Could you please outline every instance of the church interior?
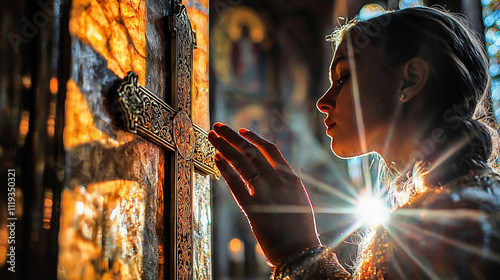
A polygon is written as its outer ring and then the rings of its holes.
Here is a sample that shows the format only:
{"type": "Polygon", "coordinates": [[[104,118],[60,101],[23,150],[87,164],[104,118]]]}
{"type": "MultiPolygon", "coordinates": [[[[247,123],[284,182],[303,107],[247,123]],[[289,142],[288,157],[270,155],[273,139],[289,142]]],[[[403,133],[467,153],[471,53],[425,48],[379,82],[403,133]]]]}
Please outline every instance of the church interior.
{"type": "MultiPolygon", "coordinates": [[[[341,195],[377,185],[377,156],[373,155],[347,160],[337,158],[330,152],[329,139],[325,136],[323,119],[315,104],[330,84],[328,74],[333,45],[324,39],[338,26],[355,17],[370,18],[385,11],[423,5],[439,5],[450,11],[464,13],[482,38],[490,59],[491,95],[495,110],[500,103],[500,1],[495,0],[170,0],[20,0],[2,2],[0,12],[0,133],[1,183],[0,196],[0,279],[177,279],[252,280],[269,279],[271,268],[214,163],[215,150],[207,140],[207,133],[215,122],[251,129],[275,143],[305,184],[317,213],[317,226],[323,242],[338,248],[338,258],[344,264],[355,258],[357,248],[356,217],[344,210],[351,206],[341,195]]],[[[495,114],[499,119],[500,109],[495,114]]]]}

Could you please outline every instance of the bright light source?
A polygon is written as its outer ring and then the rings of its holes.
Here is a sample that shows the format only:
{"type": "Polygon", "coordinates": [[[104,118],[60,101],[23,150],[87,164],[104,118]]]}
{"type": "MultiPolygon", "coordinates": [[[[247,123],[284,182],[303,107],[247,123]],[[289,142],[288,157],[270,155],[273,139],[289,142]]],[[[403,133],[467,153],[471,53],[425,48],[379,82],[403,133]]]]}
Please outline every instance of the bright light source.
{"type": "Polygon", "coordinates": [[[390,212],[388,208],[380,198],[367,195],[360,197],[357,203],[356,208],[356,214],[358,219],[366,225],[373,226],[386,223],[388,221],[390,212]]]}
{"type": "Polygon", "coordinates": [[[77,213],[78,215],[82,215],[84,211],[84,203],[82,202],[77,202],[76,205],[77,213]]]}

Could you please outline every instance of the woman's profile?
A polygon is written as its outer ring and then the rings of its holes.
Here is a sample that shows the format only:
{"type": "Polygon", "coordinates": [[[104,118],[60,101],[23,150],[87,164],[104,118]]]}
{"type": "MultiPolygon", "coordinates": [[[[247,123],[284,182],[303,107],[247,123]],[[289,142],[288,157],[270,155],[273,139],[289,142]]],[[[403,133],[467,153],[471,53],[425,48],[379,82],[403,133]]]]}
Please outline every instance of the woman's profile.
{"type": "Polygon", "coordinates": [[[352,272],[337,260],[334,249],[323,245],[317,233],[313,208],[304,185],[283,157],[275,145],[246,129],[235,130],[221,123],[216,123],[208,138],[218,151],[215,160],[237,203],[247,217],[256,238],[274,269],[271,279],[497,279],[500,274],[500,179],[493,166],[496,160],[498,136],[488,101],[489,86],[488,63],[481,42],[463,18],[434,8],[419,7],[386,13],[368,20],[355,20],[334,31],[327,39],[333,42],[334,52],[330,70],[331,86],[317,102],[317,107],[325,116],[326,133],[331,139],[331,149],[337,157],[348,158],[374,152],[380,155],[391,178],[384,181],[389,192],[388,196],[393,207],[389,221],[373,229],[360,243],[357,259],[350,265],[352,272]],[[268,206],[285,206],[293,210],[285,213],[259,210],[268,206]]]}

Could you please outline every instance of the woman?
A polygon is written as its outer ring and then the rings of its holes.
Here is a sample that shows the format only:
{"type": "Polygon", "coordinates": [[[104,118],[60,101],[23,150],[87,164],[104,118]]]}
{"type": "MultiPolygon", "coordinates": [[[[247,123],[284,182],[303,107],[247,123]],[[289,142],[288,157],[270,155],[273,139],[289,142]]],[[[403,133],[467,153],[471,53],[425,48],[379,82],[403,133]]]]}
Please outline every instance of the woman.
{"type": "Polygon", "coordinates": [[[331,138],[331,150],[342,159],[374,152],[380,154],[393,177],[387,183],[394,208],[389,222],[378,227],[362,241],[352,275],[338,262],[333,248],[325,247],[318,238],[312,206],[303,184],[284,159],[276,146],[247,129],[240,129],[238,133],[222,123],[216,123],[209,135],[210,142],[220,151],[215,155],[216,162],[236,201],[247,217],[256,238],[274,269],[272,279],[493,279],[500,274],[500,179],[488,164],[495,161],[497,133],[486,126],[491,119],[485,106],[489,87],[488,65],[481,43],[457,16],[431,8],[420,7],[387,13],[366,21],[354,21],[342,27],[327,38],[334,42],[335,51],[330,70],[331,86],[316,105],[325,115],[326,134],[331,138]],[[260,210],[264,206],[287,206],[295,210],[288,213],[275,213],[260,210]]]}

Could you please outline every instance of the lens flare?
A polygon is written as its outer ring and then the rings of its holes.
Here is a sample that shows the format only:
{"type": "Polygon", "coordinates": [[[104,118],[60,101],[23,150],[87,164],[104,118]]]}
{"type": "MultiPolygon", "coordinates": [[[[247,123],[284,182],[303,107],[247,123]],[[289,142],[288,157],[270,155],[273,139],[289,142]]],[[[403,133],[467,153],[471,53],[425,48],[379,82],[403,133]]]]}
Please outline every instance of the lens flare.
{"type": "Polygon", "coordinates": [[[360,197],[356,204],[356,216],[359,221],[366,225],[373,226],[386,223],[389,219],[390,213],[389,209],[385,203],[378,197],[374,197],[369,195],[365,195],[360,197]]]}

